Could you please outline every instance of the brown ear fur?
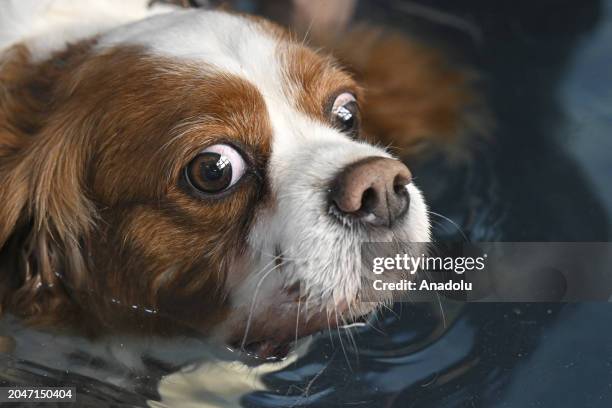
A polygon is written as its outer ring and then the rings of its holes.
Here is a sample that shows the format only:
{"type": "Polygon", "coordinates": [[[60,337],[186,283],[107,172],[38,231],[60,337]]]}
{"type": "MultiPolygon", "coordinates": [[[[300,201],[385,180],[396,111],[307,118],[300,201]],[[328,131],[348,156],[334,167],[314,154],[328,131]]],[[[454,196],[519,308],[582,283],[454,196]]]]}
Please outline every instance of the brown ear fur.
{"type": "MultiPolygon", "coordinates": [[[[58,86],[63,76],[77,64],[84,49],[77,46],[42,63],[32,63],[27,48],[16,45],[0,56],[0,181],[0,287],[0,313],[6,310],[28,320],[44,324],[46,320],[62,315],[58,309],[70,308],[66,283],[79,286],[86,267],[78,249],[83,239],[93,222],[93,206],[86,200],[82,185],[86,153],[83,133],[65,130],[69,113],[60,103],[67,90],[58,86]]],[[[49,325],[61,323],[48,321],[49,325]]]]}
{"type": "Polygon", "coordinates": [[[364,25],[359,25],[340,36],[328,38],[319,35],[312,41],[331,51],[353,74],[364,90],[364,100],[361,107],[364,131],[371,142],[389,147],[402,157],[413,156],[433,149],[445,152],[448,158],[463,158],[469,155],[470,144],[465,136],[487,136],[490,119],[483,106],[482,99],[474,87],[476,76],[473,72],[451,65],[442,52],[412,40],[402,34],[364,25]]]}

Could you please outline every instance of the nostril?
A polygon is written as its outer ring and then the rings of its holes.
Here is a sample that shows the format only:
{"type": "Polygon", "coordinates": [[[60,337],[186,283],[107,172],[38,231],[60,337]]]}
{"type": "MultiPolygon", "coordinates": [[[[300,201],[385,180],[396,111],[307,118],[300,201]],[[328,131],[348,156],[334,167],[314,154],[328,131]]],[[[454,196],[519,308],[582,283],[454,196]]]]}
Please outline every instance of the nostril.
{"type": "Polygon", "coordinates": [[[394,178],[393,183],[393,189],[396,194],[407,194],[407,191],[406,186],[411,183],[411,179],[400,174],[399,174],[394,178]]]}
{"type": "Polygon", "coordinates": [[[406,185],[402,184],[394,184],[393,189],[396,194],[404,194],[406,191],[406,185]]]}
{"type": "Polygon", "coordinates": [[[361,203],[360,211],[366,213],[372,213],[376,207],[378,203],[378,194],[374,188],[370,187],[364,191],[362,196],[361,203]]]}

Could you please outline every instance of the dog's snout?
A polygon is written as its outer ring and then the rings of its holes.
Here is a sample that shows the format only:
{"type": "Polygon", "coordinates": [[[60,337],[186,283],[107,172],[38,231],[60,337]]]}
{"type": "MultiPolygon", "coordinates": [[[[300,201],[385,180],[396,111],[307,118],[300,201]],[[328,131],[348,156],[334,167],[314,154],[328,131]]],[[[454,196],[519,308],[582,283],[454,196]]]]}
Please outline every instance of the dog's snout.
{"type": "Polygon", "coordinates": [[[356,216],[365,221],[377,225],[386,225],[390,227],[408,211],[410,197],[406,187],[411,181],[411,174],[408,168],[398,160],[380,157],[370,157],[351,164],[338,174],[332,185],[330,192],[330,201],[344,214],[356,216]]]}

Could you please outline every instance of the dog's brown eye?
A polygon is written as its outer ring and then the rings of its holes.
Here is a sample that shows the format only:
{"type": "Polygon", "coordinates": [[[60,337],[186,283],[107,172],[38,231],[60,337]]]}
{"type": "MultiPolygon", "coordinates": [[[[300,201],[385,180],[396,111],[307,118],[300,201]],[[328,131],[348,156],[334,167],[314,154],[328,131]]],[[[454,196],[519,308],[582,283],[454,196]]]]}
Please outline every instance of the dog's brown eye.
{"type": "Polygon", "coordinates": [[[217,144],[209,147],[205,149],[192,160],[186,168],[186,177],[191,186],[202,192],[210,194],[220,193],[235,184],[243,175],[246,169],[246,164],[240,153],[230,146],[223,144],[217,144]]]}
{"type": "Polygon", "coordinates": [[[357,135],[359,126],[359,112],[357,102],[353,94],[346,92],[336,97],[331,109],[332,121],[335,126],[343,132],[355,137],[357,135]]]}

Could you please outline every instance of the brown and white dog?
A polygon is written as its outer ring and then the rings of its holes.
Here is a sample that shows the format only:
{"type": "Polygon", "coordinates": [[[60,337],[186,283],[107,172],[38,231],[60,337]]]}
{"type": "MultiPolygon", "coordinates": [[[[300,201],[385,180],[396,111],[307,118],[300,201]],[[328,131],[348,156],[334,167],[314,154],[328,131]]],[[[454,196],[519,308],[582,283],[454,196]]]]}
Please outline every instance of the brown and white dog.
{"type": "Polygon", "coordinates": [[[460,127],[462,106],[470,100],[463,76],[447,68],[431,51],[395,37],[386,48],[372,36],[356,36],[359,48],[340,38],[336,43],[341,60],[350,62],[351,76],[331,57],[315,52],[280,27],[261,19],[218,11],[148,9],[145,1],[92,1],[46,0],[4,2],[0,22],[0,313],[10,313],[30,324],[52,328],[69,327],[87,335],[126,333],[169,335],[191,332],[203,333],[237,346],[249,347],[262,356],[275,355],[294,338],[348,322],[373,311],[379,303],[362,301],[369,285],[360,258],[360,243],[367,241],[429,242],[430,237],[427,207],[406,166],[379,144],[411,148],[416,140],[453,133],[460,127]],[[363,80],[364,90],[353,78],[363,80]]]}

